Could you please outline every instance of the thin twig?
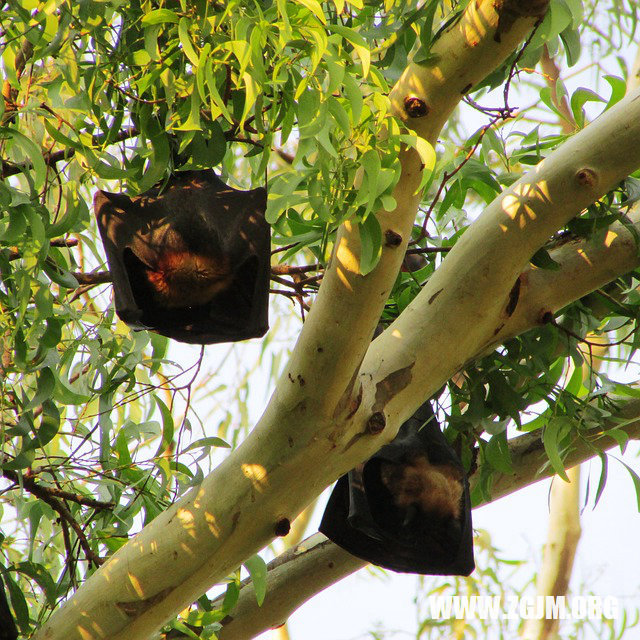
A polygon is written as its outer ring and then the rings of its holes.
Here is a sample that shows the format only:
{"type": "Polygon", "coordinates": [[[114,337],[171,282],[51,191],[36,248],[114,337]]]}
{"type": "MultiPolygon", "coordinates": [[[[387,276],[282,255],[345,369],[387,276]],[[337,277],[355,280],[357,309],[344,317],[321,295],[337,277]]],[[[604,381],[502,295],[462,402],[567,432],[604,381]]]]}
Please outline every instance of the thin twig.
{"type": "Polygon", "coordinates": [[[3,469],[1,473],[6,478],[15,484],[19,484],[32,494],[38,496],[44,493],[54,497],[71,501],[81,505],[97,509],[113,509],[116,503],[101,501],[80,494],[66,491],[53,487],[42,485],[36,482],[33,475],[24,475],[20,476],[17,472],[7,469],[3,469]]]}
{"type": "MultiPolygon", "coordinates": [[[[74,531],[88,561],[96,566],[103,564],[104,560],[97,555],[90,547],[86,536],[84,532],[69,510],[60,499],[54,497],[48,489],[34,482],[28,478],[23,478],[22,486],[33,495],[50,505],[59,515],[74,531]]],[[[5,469],[2,474],[11,479],[7,474],[12,472],[5,469]]],[[[16,477],[15,483],[19,482],[16,477]]]]}

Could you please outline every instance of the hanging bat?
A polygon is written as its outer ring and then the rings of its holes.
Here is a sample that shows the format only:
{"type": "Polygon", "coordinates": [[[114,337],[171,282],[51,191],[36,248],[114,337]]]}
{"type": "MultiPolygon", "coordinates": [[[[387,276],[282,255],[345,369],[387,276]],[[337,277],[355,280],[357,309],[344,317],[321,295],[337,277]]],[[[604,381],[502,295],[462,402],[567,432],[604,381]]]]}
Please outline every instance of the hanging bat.
{"type": "Polygon", "coordinates": [[[205,344],[263,336],[268,327],[268,302],[270,255],[270,229],[264,218],[266,207],[266,191],[260,188],[250,191],[240,191],[227,186],[211,170],[182,172],[174,175],[162,190],[158,187],[134,197],[100,191],[95,194],[94,206],[113,281],[116,312],[123,321],[138,329],[145,328],[181,341],[205,344]]]}
{"type": "Polygon", "coordinates": [[[19,636],[9,604],[6,596],[5,587],[2,577],[0,575],[0,640],[17,640],[19,636]]]}
{"type": "Polygon", "coordinates": [[[471,512],[468,483],[460,462],[441,432],[430,405],[427,401],[400,429],[396,438],[368,460],[339,479],[327,505],[319,530],[348,552],[372,563],[395,571],[425,574],[454,575],[468,575],[474,570],[471,512]]]}

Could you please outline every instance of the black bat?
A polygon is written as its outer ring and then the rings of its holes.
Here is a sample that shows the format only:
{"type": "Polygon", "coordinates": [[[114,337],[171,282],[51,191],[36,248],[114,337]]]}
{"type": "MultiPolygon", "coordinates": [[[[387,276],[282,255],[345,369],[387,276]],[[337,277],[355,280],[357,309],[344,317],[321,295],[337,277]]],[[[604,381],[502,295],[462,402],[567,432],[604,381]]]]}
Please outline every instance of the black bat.
{"type": "Polygon", "coordinates": [[[18,632],[7,599],[2,578],[0,575],[0,640],[18,640],[18,632]]]}
{"type": "Polygon", "coordinates": [[[205,344],[240,340],[264,335],[268,328],[268,303],[270,268],[270,228],[265,219],[266,191],[262,188],[246,191],[233,189],[220,180],[212,170],[181,172],[173,175],[162,190],[157,186],[137,197],[98,191],[94,198],[94,207],[113,282],[116,312],[123,321],[137,329],[148,329],[183,342],[205,344]]]}
{"type": "Polygon", "coordinates": [[[469,575],[474,569],[471,511],[468,482],[460,461],[440,430],[429,402],[425,402],[412,417],[402,425],[395,439],[368,460],[339,479],[330,497],[320,527],[322,533],[350,553],[371,563],[394,571],[434,575],[469,575]]]}

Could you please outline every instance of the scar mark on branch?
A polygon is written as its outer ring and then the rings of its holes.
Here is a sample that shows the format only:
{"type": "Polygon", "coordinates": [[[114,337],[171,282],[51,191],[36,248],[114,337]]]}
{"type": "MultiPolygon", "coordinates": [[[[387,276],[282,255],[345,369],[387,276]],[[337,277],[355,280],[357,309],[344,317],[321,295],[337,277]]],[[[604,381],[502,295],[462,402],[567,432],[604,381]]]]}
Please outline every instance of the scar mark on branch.
{"type": "Polygon", "coordinates": [[[428,303],[428,304],[432,304],[433,302],[443,290],[443,288],[442,288],[437,291],[429,298],[428,303]]]}
{"type": "Polygon", "coordinates": [[[145,599],[135,601],[123,602],[116,602],[116,607],[131,618],[136,618],[138,617],[147,610],[163,600],[173,591],[173,587],[168,587],[145,599]]]}
{"type": "Polygon", "coordinates": [[[363,389],[360,385],[357,396],[355,398],[351,403],[350,410],[346,418],[347,420],[351,418],[357,411],[362,401],[363,395],[363,389]]]}
{"type": "Polygon", "coordinates": [[[519,300],[521,285],[521,280],[520,275],[516,281],[509,294],[509,298],[508,303],[506,307],[506,311],[507,317],[511,317],[515,310],[519,300]]]}
{"type": "Polygon", "coordinates": [[[389,400],[403,389],[409,385],[412,379],[412,369],[415,362],[407,366],[397,370],[387,375],[384,379],[377,383],[376,388],[375,401],[371,412],[382,412],[389,400]]]}

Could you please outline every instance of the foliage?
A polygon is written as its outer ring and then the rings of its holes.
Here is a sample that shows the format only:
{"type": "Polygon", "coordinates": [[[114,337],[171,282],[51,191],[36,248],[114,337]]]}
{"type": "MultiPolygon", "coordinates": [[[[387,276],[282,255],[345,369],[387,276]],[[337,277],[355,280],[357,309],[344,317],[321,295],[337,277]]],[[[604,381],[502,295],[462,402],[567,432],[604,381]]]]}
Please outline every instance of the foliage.
{"type": "MultiPolygon", "coordinates": [[[[27,634],[100,563],[188,487],[198,483],[227,442],[235,447],[249,423],[251,374],[275,379],[288,344],[277,331],[252,353],[250,363],[232,348],[216,362],[210,379],[197,384],[203,353],[169,351],[166,338],[130,330],[115,317],[101,273],[105,263],[88,205],[95,187],[140,194],[175,171],[216,167],[225,179],[242,187],[269,183],[268,214],[281,270],[273,269],[282,294],[308,309],[332,249],[337,227],[347,219],[357,223],[366,252],[362,273],[375,267],[383,239],[374,212],[393,209],[400,146],[422,144],[391,115],[387,94],[412,55],[419,64],[434,64],[430,49],[445,25],[454,23],[466,2],[375,1],[257,0],[253,2],[12,0],[2,4],[2,67],[6,79],[0,109],[0,143],[3,180],[0,184],[0,305],[2,474],[2,573],[21,632],[27,634]]],[[[498,99],[489,90],[509,81],[504,104],[475,112],[481,124],[472,134],[455,117],[444,132],[408,254],[424,257],[399,275],[381,321],[386,325],[403,311],[483,206],[624,93],[626,66],[605,68],[622,45],[627,47],[637,33],[638,9],[632,1],[603,3],[556,0],[526,48],[474,89],[465,113],[498,99]],[[545,47],[551,59],[570,68],[589,60],[607,85],[570,90],[532,71],[545,47]],[[511,106],[535,91],[535,104],[514,114],[511,106]]],[[[562,473],[562,457],[580,433],[613,412],[608,392],[623,389],[594,369],[588,335],[619,341],[609,352],[610,361],[630,362],[638,346],[638,274],[633,272],[564,310],[554,322],[518,338],[466,367],[441,396],[451,439],[456,440],[469,467],[477,457],[480,491],[486,491],[492,474],[510,471],[507,429],[542,430],[550,465],[562,473]]],[[[554,269],[553,247],[568,237],[598,237],[638,199],[638,174],[573,220],[531,261],[540,268],[554,269]]],[[[188,635],[197,626],[212,632],[237,598],[238,573],[230,577],[225,611],[212,612],[204,596],[185,620],[174,623],[188,635]]],[[[246,563],[263,596],[264,570],[257,556],[246,563]]],[[[291,309],[278,306],[280,327],[288,328],[291,309]]]]}

